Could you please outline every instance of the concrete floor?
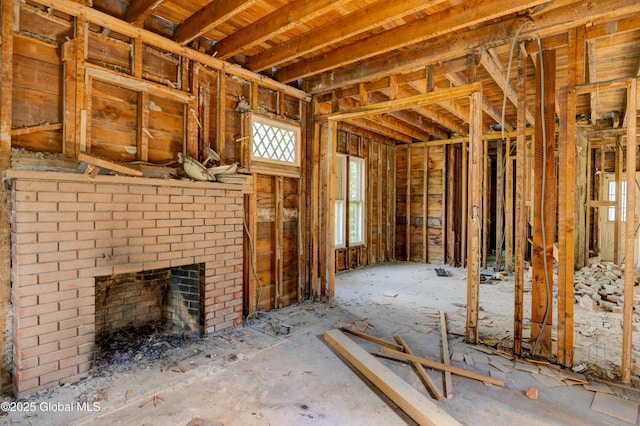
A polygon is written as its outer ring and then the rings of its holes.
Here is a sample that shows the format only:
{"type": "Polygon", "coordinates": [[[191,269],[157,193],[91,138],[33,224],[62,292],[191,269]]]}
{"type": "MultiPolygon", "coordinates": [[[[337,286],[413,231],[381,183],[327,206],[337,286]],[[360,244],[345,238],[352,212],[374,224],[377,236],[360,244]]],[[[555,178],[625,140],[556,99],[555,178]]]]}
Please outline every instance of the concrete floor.
{"type": "MultiPolygon", "coordinates": [[[[398,263],[364,269],[336,275],[336,301],[331,305],[307,303],[272,312],[270,317],[292,328],[288,335],[275,335],[265,316],[236,332],[203,340],[188,347],[174,349],[164,360],[143,363],[135,368],[117,368],[98,372],[91,379],[36,395],[22,402],[23,410],[0,417],[5,424],[62,425],[86,424],[114,425],[399,425],[415,423],[331,349],[322,339],[323,331],[345,325],[367,326],[366,334],[390,340],[399,333],[418,355],[435,360],[440,358],[440,338],[439,321],[431,316],[437,310],[446,311],[448,318],[450,351],[479,356],[486,355],[463,342],[464,310],[459,306],[466,302],[465,270],[448,268],[452,277],[438,278],[430,265],[398,263]]],[[[629,424],[589,409],[595,394],[579,386],[546,387],[528,373],[514,369],[506,373],[507,385],[503,388],[453,375],[454,398],[435,403],[464,425],[622,425],[629,424]],[[531,386],[539,388],[538,400],[525,398],[524,392],[531,386]]],[[[481,337],[510,335],[513,302],[512,283],[507,281],[481,287],[481,337]]],[[[429,398],[409,364],[380,360],[387,366],[429,398]]],[[[471,364],[453,362],[458,366],[487,376],[492,367],[482,362],[471,364]]],[[[640,400],[640,394],[621,386],[610,386],[616,394],[634,401],[640,400]]],[[[377,346],[360,339],[353,339],[368,351],[377,352],[377,346]]],[[[438,386],[442,381],[440,372],[428,371],[438,386]]]]}

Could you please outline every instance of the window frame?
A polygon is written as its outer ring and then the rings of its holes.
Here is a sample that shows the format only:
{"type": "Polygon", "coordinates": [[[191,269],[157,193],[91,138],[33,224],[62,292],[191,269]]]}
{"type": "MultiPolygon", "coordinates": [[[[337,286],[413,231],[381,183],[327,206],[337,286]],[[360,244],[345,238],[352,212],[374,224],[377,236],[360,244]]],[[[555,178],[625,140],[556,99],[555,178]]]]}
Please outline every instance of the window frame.
{"type": "Polygon", "coordinates": [[[250,164],[253,165],[276,168],[286,168],[299,171],[301,159],[301,125],[294,123],[282,120],[270,118],[262,115],[251,113],[248,121],[249,127],[249,147],[248,145],[250,164]],[[254,155],[254,123],[256,122],[265,125],[293,132],[295,141],[294,154],[294,162],[261,157],[254,155]]]}
{"type": "Polygon", "coordinates": [[[334,192],[335,213],[334,224],[334,248],[341,249],[366,245],[366,160],[365,158],[336,153],[336,164],[334,169],[336,173],[334,192]],[[360,239],[356,240],[351,240],[352,232],[351,219],[352,205],[359,206],[358,210],[360,239]],[[351,174],[351,164],[356,162],[360,164],[358,168],[360,173],[357,197],[353,197],[351,185],[353,181],[353,177],[351,174]],[[338,170],[341,167],[340,174],[342,179],[339,181],[338,170]],[[338,241],[338,236],[342,237],[338,241]]]}
{"type": "MultiPolygon", "coordinates": [[[[627,184],[626,180],[621,180],[621,192],[620,215],[620,222],[626,222],[626,210],[627,188],[627,184]]],[[[608,183],[607,200],[615,202],[616,198],[617,185],[615,181],[609,181],[608,183]]],[[[610,222],[615,222],[616,206],[609,206],[607,210],[607,220],[610,222]]]]}

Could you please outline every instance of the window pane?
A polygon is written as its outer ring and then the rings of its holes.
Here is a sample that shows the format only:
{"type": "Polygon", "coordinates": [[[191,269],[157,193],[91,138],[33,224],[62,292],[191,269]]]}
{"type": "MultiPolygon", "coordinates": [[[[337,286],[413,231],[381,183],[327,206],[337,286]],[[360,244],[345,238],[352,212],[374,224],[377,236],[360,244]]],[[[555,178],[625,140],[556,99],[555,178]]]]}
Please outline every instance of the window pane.
{"type": "Polygon", "coordinates": [[[336,200],[335,205],[335,246],[344,246],[345,242],[344,240],[345,236],[344,202],[340,200],[336,200]]]}
{"type": "Polygon", "coordinates": [[[363,234],[363,213],[362,204],[358,202],[352,202],[349,206],[349,243],[364,243],[363,234]]]}
{"type": "Polygon", "coordinates": [[[297,137],[297,133],[285,126],[279,128],[277,125],[256,120],[253,121],[252,136],[252,152],[254,157],[270,160],[272,160],[295,164],[297,163],[296,153],[297,137]]]}

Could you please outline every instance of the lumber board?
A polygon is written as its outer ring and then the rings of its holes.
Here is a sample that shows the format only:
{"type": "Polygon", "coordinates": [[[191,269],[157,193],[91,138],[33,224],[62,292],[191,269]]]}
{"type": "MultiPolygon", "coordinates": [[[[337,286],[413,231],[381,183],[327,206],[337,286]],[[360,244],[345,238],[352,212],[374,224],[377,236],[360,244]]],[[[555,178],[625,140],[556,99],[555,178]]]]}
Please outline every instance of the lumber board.
{"type": "MultiPolygon", "coordinates": [[[[626,209],[627,213],[625,227],[625,256],[624,281],[623,327],[622,350],[622,383],[629,383],[631,379],[632,359],[632,337],[634,288],[635,284],[634,271],[635,255],[636,215],[631,212],[635,212],[636,198],[636,185],[628,184],[627,189],[626,209]]],[[[637,79],[631,79],[628,84],[627,93],[627,113],[626,182],[635,182],[636,176],[637,130],[637,79]]]]}
{"type": "Polygon", "coordinates": [[[537,87],[544,87],[544,91],[536,90],[536,111],[544,111],[544,122],[538,112],[535,127],[535,170],[545,171],[534,175],[534,186],[532,276],[531,339],[537,343],[532,346],[532,354],[547,357],[552,356],[552,346],[551,331],[553,320],[551,312],[553,306],[551,293],[553,285],[553,261],[552,252],[554,240],[555,222],[556,211],[554,198],[555,166],[555,99],[556,93],[555,84],[556,52],[546,50],[541,54],[545,72],[542,76],[540,65],[536,70],[536,81],[537,87]],[[549,315],[544,316],[549,308],[549,315]],[[543,130],[547,134],[544,139],[543,130]]]}
{"type": "Polygon", "coordinates": [[[525,181],[526,155],[526,118],[524,108],[526,104],[526,61],[521,51],[518,56],[517,86],[518,96],[516,148],[515,205],[515,232],[514,255],[515,259],[514,288],[514,354],[519,356],[522,352],[523,323],[524,303],[524,260],[526,248],[526,202],[527,198],[525,181]]]}
{"type": "MultiPolygon", "coordinates": [[[[446,320],[446,316],[445,312],[441,311],[439,313],[442,346],[441,347],[441,356],[442,362],[446,365],[450,365],[450,361],[448,341],[447,325],[446,320]]],[[[451,372],[447,371],[443,371],[443,385],[445,396],[449,399],[453,398],[453,389],[451,372]]]]}
{"type": "MultiPolygon", "coordinates": [[[[412,366],[419,377],[425,386],[430,395],[435,399],[439,401],[443,400],[443,395],[435,385],[431,378],[421,364],[415,361],[411,361],[412,366]]],[[[413,355],[413,351],[411,349],[408,345],[400,335],[393,336],[402,347],[407,354],[413,355]]]]}
{"type": "Polygon", "coordinates": [[[338,330],[329,330],[324,333],[324,340],[347,360],[380,390],[420,425],[460,425],[460,423],[408,384],[338,330]]]}
{"type": "Polygon", "coordinates": [[[84,162],[92,165],[110,170],[124,174],[132,176],[142,176],[142,172],[136,169],[101,158],[81,152],[78,155],[78,161],[84,162]]]}
{"type": "Polygon", "coordinates": [[[396,356],[398,358],[405,360],[418,362],[428,367],[442,371],[448,371],[459,376],[465,377],[491,384],[499,386],[505,386],[505,382],[498,380],[479,374],[460,368],[433,361],[420,357],[382,347],[380,350],[384,354],[396,356]]]}
{"type": "Polygon", "coordinates": [[[358,331],[349,329],[341,326],[340,331],[341,331],[363,339],[377,344],[383,346],[396,350],[401,351],[403,350],[403,346],[400,344],[395,344],[366,334],[358,331]]]}

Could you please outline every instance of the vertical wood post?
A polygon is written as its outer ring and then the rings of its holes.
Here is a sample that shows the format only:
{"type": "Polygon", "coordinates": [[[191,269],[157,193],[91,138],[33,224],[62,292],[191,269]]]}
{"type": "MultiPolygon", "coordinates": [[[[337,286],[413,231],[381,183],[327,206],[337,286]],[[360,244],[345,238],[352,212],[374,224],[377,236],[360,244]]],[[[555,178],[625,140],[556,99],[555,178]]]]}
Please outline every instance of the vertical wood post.
{"type": "MultiPolygon", "coordinates": [[[[620,142],[620,136],[616,135],[615,139],[614,164],[615,188],[614,230],[613,241],[613,259],[614,263],[619,264],[621,263],[620,253],[621,239],[620,231],[622,226],[621,218],[622,206],[622,201],[623,163],[623,153],[622,146],[620,142]]],[[[608,199],[608,188],[605,188],[606,199],[608,199]]]]}
{"type": "Polygon", "coordinates": [[[521,51],[518,58],[517,93],[517,128],[516,151],[516,180],[515,203],[515,244],[514,253],[515,257],[514,294],[514,354],[518,356],[522,354],[524,300],[524,269],[527,238],[527,221],[526,203],[527,199],[526,170],[527,163],[526,158],[527,147],[526,134],[526,61],[521,51]]]}
{"type": "Polygon", "coordinates": [[[468,152],[469,142],[463,141],[461,145],[462,153],[462,162],[461,191],[461,227],[460,232],[461,250],[460,255],[462,267],[467,267],[467,242],[468,202],[468,172],[469,160],[468,152]]]}
{"type": "MultiPolygon", "coordinates": [[[[558,250],[559,254],[558,263],[558,322],[557,355],[559,363],[568,367],[572,366],[573,350],[573,324],[574,252],[575,166],[575,150],[574,146],[575,136],[575,101],[574,86],[570,93],[566,86],[560,90],[559,104],[560,103],[559,163],[563,166],[559,167],[558,188],[558,250]]],[[[573,84],[570,78],[569,83],[573,84]]]]}
{"type": "Polygon", "coordinates": [[[548,358],[552,355],[551,329],[552,325],[553,258],[553,248],[555,237],[555,205],[554,198],[555,176],[555,83],[556,55],[555,50],[544,50],[542,56],[543,65],[536,68],[536,101],[538,114],[536,112],[534,187],[534,221],[532,267],[532,307],[531,330],[532,354],[548,358]],[[544,69],[544,80],[540,70],[544,69]]]}
{"type": "Polygon", "coordinates": [[[502,263],[502,252],[504,237],[504,222],[503,218],[504,208],[504,161],[505,156],[504,149],[504,144],[506,141],[501,139],[497,140],[496,159],[496,237],[496,268],[499,269],[502,263]]]}
{"type": "MultiPolygon", "coordinates": [[[[225,157],[225,145],[226,123],[227,94],[226,85],[226,73],[222,70],[218,72],[217,84],[218,82],[217,90],[218,106],[216,110],[217,112],[216,135],[216,149],[220,158],[219,163],[224,165],[225,157]]],[[[246,128],[247,134],[251,134],[252,130],[246,128]]]]}
{"type": "MultiPolygon", "coordinates": [[[[13,44],[14,0],[3,0],[1,7],[2,19],[1,23],[0,70],[0,172],[10,169],[11,145],[12,109],[13,69],[13,44]]],[[[1,389],[7,387],[11,382],[10,372],[11,366],[7,365],[5,356],[7,335],[6,335],[11,283],[10,274],[11,244],[8,200],[11,194],[3,185],[1,189],[0,210],[0,340],[0,379],[1,389]]]]}
{"type": "Polygon", "coordinates": [[[504,206],[505,228],[504,237],[505,245],[505,270],[508,272],[513,272],[513,158],[511,155],[511,146],[512,139],[508,137],[507,141],[505,157],[506,161],[505,172],[505,201],[504,206]]]}
{"type": "Polygon", "coordinates": [[[453,266],[457,265],[455,250],[456,233],[454,224],[455,212],[454,208],[456,199],[455,194],[455,173],[456,169],[455,164],[455,147],[451,145],[445,145],[443,148],[445,151],[446,174],[442,175],[447,177],[442,184],[445,189],[444,199],[446,204],[446,219],[444,229],[446,229],[446,263],[453,266]]]}
{"type": "Polygon", "coordinates": [[[275,277],[276,279],[274,305],[276,309],[282,307],[283,285],[283,262],[282,258],[283,244],[283,200],[284,196],[283,181],[283,176],[278,176],[273,178],[275,179],[275,245],[274,249],[275,257],[275,277]]]}
{"type": "Polygon", "coordinates": [[[632,355],[632,337],[634,290],[635,281],[634,277],[636,234],[636,167],[637,145],[637,79],[631,79],[628,86],[627,93],[627,129],[626,164],[627,197],[626,201],[625,244],[624,289],[622,356],[622,379],[623,383],[629,383],[631,379],[632,355]]]}
{"type": "Polygon", "coordinates": [[[424,148],[424,157],[423,164],[424,168],[423,175],[423,224],[422,233],[423,245],[424,243],[423,249],[422,262],[429,263],[428,238],[428,220],[429,204],[428,197],[429,193],[428,188],[429,181],[428,177],[429,169],[429,159],[428,161],[429,150],[428,145],[425,144],[423,150],[424,148]]]}
{"type": "Polygon", "coordinates": [[[327,189],[328,195],[328,212],[327,216],[328,222],[326,228],[327,281],[325,288],[325,295],[329,300],[333,299],[335,291],[335,192],[335,174],[336,154],[337,132],[337,124],[332,120],[328,120],[328,134],[326,163],[328,183],[327,189]]]}
{"type": "Polygon", "coordinates": [[[407,154],[406,156],[407,160],[406,193],[406,253],[407,261],[411,260],[411,150],[412,152],[411,145],[407,145],[407,154]]]}
{"type": "MultiPolygon", "coordinates": [[[[482,268],[487,268],[487,254],[489,247],[488,239],[489,241],[489,195],[491,191],[491,183],[490,179],[491,173],[491,166],[489,158],[489,139],[483,139],[483,168],[482,191],[484,195],[482,207],[483,211],[482,232],[482,247],[481,264],[482,268]]],[[[495,256],[499,256],[497,252],[495,256]]]]}
{"type": "Polygon", "coordinates": [[[312,145],[311,186],[311,238],[310,255],[311,259],[310,272],[311,300],[318,300],[320,293],[319,277],[320,269],[320,230],[320,207],[321,203],[320,178],[320,165],[321,161],[320,146],[321,124],[315,121],[314,126],[312,145]]]}
{"type": "Polygon", "coordinates": [[[481,102],[482,90],[472,94],[470,99],[469,164],[469,204],[467,212],[469,219],[468,244],[467,291],[466,334],[466,342],[474,344],[478,342],[478,321],[480,274],[480,243],[482,219],[482,164],[483,160],[482,137],[482,107],[481,102]]]}

